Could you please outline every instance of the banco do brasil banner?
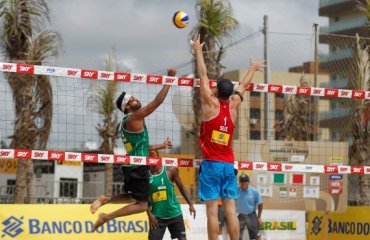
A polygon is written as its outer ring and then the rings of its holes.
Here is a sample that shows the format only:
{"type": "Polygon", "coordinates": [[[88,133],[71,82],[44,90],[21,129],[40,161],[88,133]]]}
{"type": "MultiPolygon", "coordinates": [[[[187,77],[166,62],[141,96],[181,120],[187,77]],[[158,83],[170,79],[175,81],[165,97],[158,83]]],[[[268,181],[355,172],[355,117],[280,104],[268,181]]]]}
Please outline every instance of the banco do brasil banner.
{"type": "Polygon", "coordinates": [[[370,207],[348,207],[346,212],[341,213],[337,212],[333,212],[327,213],[319,211],[313,211],[309,212],[308,233],[308,239],[311,240],[327,239],[328,240],[346,240],[350,239],[361,240],[366,240],[370,239],[370,207]]]}
{"type": "MultiPolygon", "coordinates": [[[[146,213],[137,214],[112,220],[102,226],[94,233],[92,233],[93,225],[98,216],[99,212],[111,212],[125,206],[121,204],[112,204],[101,207],[98,212],[93,215],[89,212],[90,205],[71,205],[67,204],[55,205],[29,205],[8,204],[4,205],[0,205],[0,239],[33,240],[95,240],[106,240],[122,239],[139,240],[148,238],[149,224],[146,213]]],[[[197,212],[197,216],[195,220],[189,216],[188,205],[182,205],[183,213],[188,239],[203,239],[206,232],[206,217],[204,205],[195,205],[197,212]]]]}

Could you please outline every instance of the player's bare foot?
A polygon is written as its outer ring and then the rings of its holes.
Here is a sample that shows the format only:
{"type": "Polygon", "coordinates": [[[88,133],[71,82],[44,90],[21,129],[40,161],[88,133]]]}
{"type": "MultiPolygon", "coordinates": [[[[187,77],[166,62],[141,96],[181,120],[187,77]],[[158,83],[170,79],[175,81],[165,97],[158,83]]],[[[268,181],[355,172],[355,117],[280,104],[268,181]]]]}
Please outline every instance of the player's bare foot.
{"type": "Polygon", "coordinates": [[[94,214],[98,209],[100,207],[106,203],[108,199],[106,196],[102,195],[100,196],[91,204],[90,209],[91,213],[94,214]]]}
{"type": "Polygon", "coordinates": [[[109,221],[108,216],[108,215],[104,213],[100,213],[97,220],[94,224],[93,232],[94,232],[101,226],[108,221],[109,221]]]}

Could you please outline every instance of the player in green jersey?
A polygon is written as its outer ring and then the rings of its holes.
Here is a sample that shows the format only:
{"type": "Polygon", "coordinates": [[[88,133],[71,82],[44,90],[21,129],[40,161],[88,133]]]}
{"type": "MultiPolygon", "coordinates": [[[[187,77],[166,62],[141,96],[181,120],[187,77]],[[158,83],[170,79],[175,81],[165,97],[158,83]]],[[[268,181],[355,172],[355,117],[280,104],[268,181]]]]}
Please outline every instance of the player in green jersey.
{"type": "MultiPolygon", "coordinates": [[[[169,91],[170,85],[164,85],[155,98],[145,106],[142,107],[140,101],[136,98],[123,91],[116,101],[117,108],[122,111],[126,115],[121,123],[120,130],[121,136],[126,148],[127,155],[136,156],[148,156],[150,150],[157,150],[172,147],[168,145],[171,142],[166,140],[163,144],[155,145],[149,145],[149,139],[147,130],[144,119],[156,110],[163,102],[169,91]]],[[[126,166],[122,167],[123,173],[125,178],[124,183],[124,188],[126,193],[117,196],[109,197],[103,195],[99,197],[91,204],[90,211],[94,214],[100,206],[110,203],[129,203],[128,205],[110,213],[100,213],[97,220],[94,225],[93,231],[105,223],[114,218],[126,216],[143,212],[147,210],[148,206],[149,178],[149,167],[144,165],[137,165],[133,166],[126,166]]],[[[167,76],[176,76],[176,69],[168,69],[167,76]]]]}
{"type": "MultiPolygon", "coordinates": [[[[175,192],[175,188],[174,184],[176,184],[182,195],[188,204],[190,213],[195,219],[196,211],[192,203],[189,195],[179,175],[178,168],[170,166],[166,167],[162,166],[151,166],[150,169],[149,192],[149,197],[150,209],[147,210],[150,226],[149,235],[148,240],[162,240],[167,227],[168,228],[172,239],[186,240],[186,235],[184,221],[180,204],[179,203],[175,192]]],[[[157,151],[152,151],[150,155],[153,156],[158,156],[157,151]]]]}

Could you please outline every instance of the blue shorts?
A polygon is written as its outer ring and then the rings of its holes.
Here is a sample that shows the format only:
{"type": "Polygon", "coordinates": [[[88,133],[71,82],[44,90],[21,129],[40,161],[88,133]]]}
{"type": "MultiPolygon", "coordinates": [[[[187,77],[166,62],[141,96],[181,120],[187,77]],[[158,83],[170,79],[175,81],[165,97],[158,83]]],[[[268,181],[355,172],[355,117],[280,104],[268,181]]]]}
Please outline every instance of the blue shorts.
{"type": "Polygon", "coordinates": [[[198,196],[201,201],[216,200],[220,197],[223,200],[227,198],[233,199],[237,199],[237,171],[232,163],[226,163],[217,161],[203,160],[200,165],[198,181],[198,196]]]}

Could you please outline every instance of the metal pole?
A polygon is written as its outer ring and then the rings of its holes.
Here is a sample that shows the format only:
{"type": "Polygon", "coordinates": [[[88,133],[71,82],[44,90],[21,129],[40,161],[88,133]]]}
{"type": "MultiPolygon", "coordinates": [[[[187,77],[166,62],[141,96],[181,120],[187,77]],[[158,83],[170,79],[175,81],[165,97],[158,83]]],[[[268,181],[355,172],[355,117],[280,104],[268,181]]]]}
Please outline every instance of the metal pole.
{"type": "MultiPolygon", "coordinates": [[[[271,114],[271,101],[270,94],[265,92],[264,97],[264,139],[267,140],[271,140],[273,135],[272,121],[271,114]]],[[[264,58],[266,66],[264,73],[264,82],[265,84],[269,84],[270,80],[270,67],[269,60],[268,37],[268,16],[264,14],[264,25],[263,29],[264,37],[264,58]]]]}
{"type": "MultiPolygon", "coordinates": [[[[319,65],[318,56],[318,24],[315,23],[313,24],[314,28],[314,36],[315,40],[314,49],[314,87],[317,87],[317,78],[319,65]]],[[[319,137],[319,113],[318,98],[317,96],[313,98],[314,110],[314,118],[313,127],[314,125],[313,139],[314,141],[318,141],[319,137]]]]}

